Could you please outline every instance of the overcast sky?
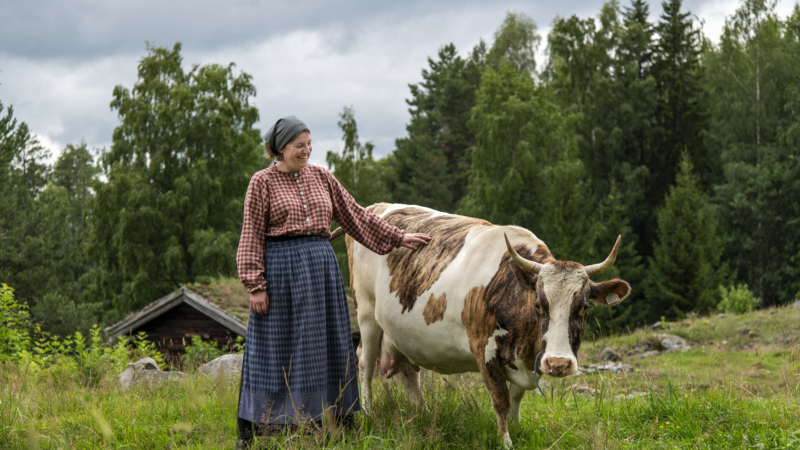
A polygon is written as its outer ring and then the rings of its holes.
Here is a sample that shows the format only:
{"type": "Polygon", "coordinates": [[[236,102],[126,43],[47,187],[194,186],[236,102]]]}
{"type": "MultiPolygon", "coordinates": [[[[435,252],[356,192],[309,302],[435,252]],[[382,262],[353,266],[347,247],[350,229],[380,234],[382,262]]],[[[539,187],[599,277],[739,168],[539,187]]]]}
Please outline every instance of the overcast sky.
{"type": "MultiPolygon", "coordinates": [[[[84,141],[92,148],[108,147],[118,119],[108,106],[115,85],[132,87],[137,77],[137,62],[145,54],[145,42],[168,47],[182,41],[185,69],[196,63],[236,63],[237,70],[251,74],[258,93],[255,102],[262,120],[257,124],[264,132],[277,118],[294,113],[310,126],[314,143],[312,162],[323,165],[326,150],[341,150],[338,114],[346,104],[355,108],[360,138],[374,142],[377,157],[392,152],[395,138],[404,136],[409,115],[405,101],[409,95],[408,84],[421,81],[421,70],[442,45],[452,42],[463,55],[483,38],[488,44],[507,11],[523,12],[535,20],[544,39],[555,16],[597,16],[603,2],[599,0],[472,1],[396,1],[364,0],[337,2],[318,0],[271,1],[249,0],[228,1],[78,0],[68,2],[53,0],[7,0],[0,9],[0,101],[5,106],[13,105],[17,119],[28,123],[44,145],[57,155],[66,144],[84,141]]],[[[726,18],[736,10],[739,0],[687,0],[684,7],[705,22],[704,32],[716,42],[726,18]]],[[[797,0],[781,0],[777,8],[784,18],[797,0]]],[[[651,3],[651,20],[655,22],[662,9],[660,3],[651,3]]],[[[542,62],[544,48],[540,48],[538,64],[542,62]]]]}

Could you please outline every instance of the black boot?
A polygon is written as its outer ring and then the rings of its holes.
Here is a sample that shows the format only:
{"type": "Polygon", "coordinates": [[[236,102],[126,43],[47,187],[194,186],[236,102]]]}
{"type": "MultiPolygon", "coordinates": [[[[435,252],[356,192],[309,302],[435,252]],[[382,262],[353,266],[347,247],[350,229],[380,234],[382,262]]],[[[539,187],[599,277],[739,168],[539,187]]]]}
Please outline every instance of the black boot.
{"type": "Polygon", "coordinates": [[[243,419],[237,417],[238,435],[238,440],[236,446],[236,450],[248,450],[251,448],[253,440],[253,423],[247,420],[243,419]]]}

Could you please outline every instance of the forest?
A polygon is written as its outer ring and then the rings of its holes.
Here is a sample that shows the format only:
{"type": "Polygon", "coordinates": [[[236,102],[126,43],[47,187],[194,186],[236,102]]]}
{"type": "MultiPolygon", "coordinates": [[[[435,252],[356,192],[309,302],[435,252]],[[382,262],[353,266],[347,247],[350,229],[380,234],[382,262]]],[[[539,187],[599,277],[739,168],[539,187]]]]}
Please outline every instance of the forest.
{"type": "MultiPolygon", "coordinates": [[[[409,85],[407,130],[387,157],[374,158],[372,144],[358,135],[355,105],[344,107],[338,119],[345,150],[325,156],[329,168],[360,204],[399,202],[525,227],[545,241],[556,258],[589,264],[603,260],[620,234],[623,240],[616,266],[603,277],[627,279],[634,291],[618,308],[591,308],[589,323],[613,331],[732,308],[764,308],[791,303],[800,295],[800,5],[785,19],[775,13],[775,0],[743,0],[715,41],[703,33],[702,24],[677,0],[663,1],[657,21],[650,22],[650,5],[643,0],[624,5],[611,0],[593,17],[558,17],[545,37],[532,18],[522,13],[508,13],[491,40],[463,50],[445,42],[422,70],[422,82],[409,85]],[[536,61],[538,48],[545,48],[545,61],[536,61]]],[[[242,202],[251,175],[271,163],[264,156],[253,78],[229,65],[209,64],[184,67],[179,42],[171,48],[148,46],[138,65],[138,81],[131,87],[115,86],[110,106],[119,117],[110,148],[95,151],[83,143],[68,144],[54,161],[12,106],[0,103],[0,281],[13,288],[15,298],[29,306],[32,319],[48,332],[62,336],[113,323],[182,285],[236,276],[235,256],[242,224],[242,202]]],[[[347,281],[344,241],[334,242],[347,281]]]]}

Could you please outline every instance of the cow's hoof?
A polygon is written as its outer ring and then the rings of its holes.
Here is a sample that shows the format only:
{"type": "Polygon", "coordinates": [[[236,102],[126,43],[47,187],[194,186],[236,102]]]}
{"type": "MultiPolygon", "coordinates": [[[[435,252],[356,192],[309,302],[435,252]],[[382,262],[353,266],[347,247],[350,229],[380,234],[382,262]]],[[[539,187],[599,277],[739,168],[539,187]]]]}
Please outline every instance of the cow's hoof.
{"type": "Polygon", "coordinates": [[[513,445],[512,441],[508,432],[506,432],[502,437],[503,443],[503,447],[507,449],[509,449],[513,447],[513,445]]]}

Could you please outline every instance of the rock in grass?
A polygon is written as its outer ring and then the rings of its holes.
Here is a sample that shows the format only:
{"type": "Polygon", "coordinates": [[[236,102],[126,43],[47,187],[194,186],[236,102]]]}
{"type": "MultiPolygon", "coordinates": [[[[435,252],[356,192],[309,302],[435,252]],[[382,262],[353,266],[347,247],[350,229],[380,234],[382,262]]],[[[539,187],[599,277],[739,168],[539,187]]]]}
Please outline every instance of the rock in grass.
{"type": "Polygon", "coordinates": [[[798,300],[792,305],[793,309],[800,309],[800,300],[798,300]]]}
{"type": "Polygon", "coordinates": [[[151,383],[156,383],[167,380],[179,380],[187,375],[181,372],[166,372],[159,369],[156,361],[151,358],[147,357],[128,365],[124,371],[120,374],[118,378],[122,389],[128,389],[132,384],[151,383]]]}
{"type": "Polygon", "coordinates": [[[215,377],[222,374],[230,376],[237,376],[241,373],[243,361],[243,354],[228,354],[217,358],[199,367],[197,372],[199,373],[215,377]]]}
{"type": "Polygon", "coordinates": [[[608,361],[619,361],[621,360],[621,356],[615,352],[610,348],[607,347],[602,351],[600,355],[601,359],[608,361]]]}
{"type": "Polygon", "coordinates": [[[668,352],[683,351],[691,350],[684,339],[678,336],[667,334],[660,333],[648,335],[645,341],[645,344],[648,350],[652,350],[668,352]]]}

